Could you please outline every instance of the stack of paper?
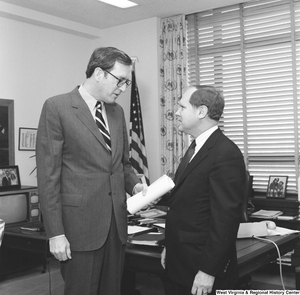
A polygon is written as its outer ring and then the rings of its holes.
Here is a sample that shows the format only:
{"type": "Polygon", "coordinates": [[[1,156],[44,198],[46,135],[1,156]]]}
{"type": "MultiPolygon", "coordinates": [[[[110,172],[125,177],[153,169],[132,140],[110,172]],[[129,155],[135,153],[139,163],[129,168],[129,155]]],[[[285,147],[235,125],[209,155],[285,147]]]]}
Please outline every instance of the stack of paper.
{"type": "Polygon", "coordinates": [[[135,225],[128,225],[127,229],[128,235],[132,235],[134,234],[147,232],[152,231],[152,229],[148,227],[139,226],[135,225]]]}
{"type": "Polygon", "coordinates": [[[280,215],[284,213],[282,211],[266,210],[260,210],[258,211],[257,211],[251,214],[251,217],[262,218],[270,219],[275,218],[280,215]]]}
{"type": "Polygon", "coordinates": [[[149,233],[144,233],[132,236],[134,237],[128,237],[128,242],[133,244],[140,245],[156,246],[160,246],[163,244],[165,237],[164,232],[147,232],[149,233]]]}
{"type": "Polygon", "coordinates": [[[155,218],[159,217],[164,216],[168,213],[161,210],[154,208],[152,209],[148,209],[144,211],[139,211],[139,215],[144,218],[155,218]]]}

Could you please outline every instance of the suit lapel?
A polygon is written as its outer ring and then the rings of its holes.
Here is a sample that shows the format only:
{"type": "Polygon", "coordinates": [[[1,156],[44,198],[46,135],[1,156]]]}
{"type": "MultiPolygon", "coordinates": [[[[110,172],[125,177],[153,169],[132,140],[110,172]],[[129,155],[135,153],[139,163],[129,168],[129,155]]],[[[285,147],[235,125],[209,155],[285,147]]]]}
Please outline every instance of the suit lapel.
{"type": "Polygon", "coordinates": [[[189,174],[209,155],[209,150],[214,147],[215,144],[217,139],[222,135],[222,131],[220,129],[216,129],[218,130],[214,131],[204,144],[197,153],[188,165],[187,167],[178,181],[177,185],[174,188],[174,190],[178,187],[187,176],[189,174]]]}
{"type": "Polygon", "coordinates": [[[87,105],[81,96],[78,90],[78,88],[75,88],[71,93],[72,103],[72,107],[75,111],[77,116],[81,121],[90,131],[102,145],[106,147],[106,145],[102,135],[99,130],[87,105]]]}

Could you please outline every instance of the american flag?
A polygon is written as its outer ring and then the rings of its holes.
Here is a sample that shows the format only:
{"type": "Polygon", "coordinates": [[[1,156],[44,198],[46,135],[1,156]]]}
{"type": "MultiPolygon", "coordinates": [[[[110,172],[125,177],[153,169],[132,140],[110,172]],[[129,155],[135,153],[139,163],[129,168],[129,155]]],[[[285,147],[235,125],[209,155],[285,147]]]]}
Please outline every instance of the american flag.
{"type": "Polygon", "coordinates": [[[130,123],[130,159],[132,166],[137,174],[143,174],[145,178],[147,184],[149,185],[149,176],[147,160],[145,144],[145,140],[143,128],[143,125],[141,109],[139,93],[138,88],[136,82],[135,73],[133,70],[132,75],[131,98],[130,123]]]}

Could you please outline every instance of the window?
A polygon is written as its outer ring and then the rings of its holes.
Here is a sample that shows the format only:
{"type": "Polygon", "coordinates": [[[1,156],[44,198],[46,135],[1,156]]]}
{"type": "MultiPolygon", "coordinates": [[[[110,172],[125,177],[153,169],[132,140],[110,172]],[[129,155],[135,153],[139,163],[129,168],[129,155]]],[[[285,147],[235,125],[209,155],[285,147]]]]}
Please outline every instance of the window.
{"type": "Polygon", "coordinates": [[[254,177],[254,190],[263,192],[267,190],[269,175],[281,175],[288,176],[287,193],[297,193],[297,178],[299,174],[299,144],[300,120],[299,116],[300,96],[300,0],[264,0],[262,1],[252,1],[245,3],[198,13],[187,16],[188,70],[189,84],[214,85],[222,89],[225,99],[225,107],[220,126],[224,133],[238,145],[243,153],[247,168],[254,177]]]}

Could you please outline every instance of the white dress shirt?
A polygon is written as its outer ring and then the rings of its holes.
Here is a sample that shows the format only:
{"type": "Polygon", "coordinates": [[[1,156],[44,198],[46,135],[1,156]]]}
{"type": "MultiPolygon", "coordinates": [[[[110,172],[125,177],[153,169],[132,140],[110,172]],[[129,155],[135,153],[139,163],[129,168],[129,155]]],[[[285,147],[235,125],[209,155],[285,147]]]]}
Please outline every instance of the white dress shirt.
{"type": "MultiPolygon", "coordinates": [[[[82,97],[88,106],[95,121],[96,119],[96,114],[95,116],[96,110],[96,106],[97,100],[93,97],[85,90],[83,85],[82,84],[79,88],[79,92],[82,97]]],[[[108,124],[106,112],[105,105],[103,102],[104,101],[100,101],[102,105],[102,115],[106,125],[108,132],[109,130],[109,126],[108,124]]]]}
{"type": "Polygon", "coordinates": [[[196,143],[195,150],[193,155],[190,161],[191,161],[201,148],[214,131],[215,131],[219,128],[217,127],[219,126],[215,125],[201,134],[195,139],[196,143]]]}

